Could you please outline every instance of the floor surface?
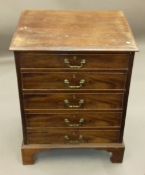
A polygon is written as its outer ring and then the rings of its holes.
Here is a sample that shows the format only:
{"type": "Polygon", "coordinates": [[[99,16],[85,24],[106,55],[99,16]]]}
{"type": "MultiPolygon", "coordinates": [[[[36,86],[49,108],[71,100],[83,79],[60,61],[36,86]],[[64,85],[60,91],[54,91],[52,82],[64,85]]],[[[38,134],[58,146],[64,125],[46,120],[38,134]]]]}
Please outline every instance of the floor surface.
{"type": "Polygon", "coordinates": [[[22,166],[20,150],[22,139],[22,134],[20,114],[17,87],[15,68],[13,56],[10,52],[8,55],[0,55],[0,174],[7,175],[76,175],[120,175],[145,175],[145,43],[143,39],[142,41],[138,41],[140,50],[140,52],[136,54],[133,71],[130,93],[128,107],[125,130],[124,139],[126,147],[124,161],[122,164],[112,164],[109,159],[109,154],[103,151],[89,150],[55,150],[44,153],[39,154],[37,161],[34,165],[22,166]]]}

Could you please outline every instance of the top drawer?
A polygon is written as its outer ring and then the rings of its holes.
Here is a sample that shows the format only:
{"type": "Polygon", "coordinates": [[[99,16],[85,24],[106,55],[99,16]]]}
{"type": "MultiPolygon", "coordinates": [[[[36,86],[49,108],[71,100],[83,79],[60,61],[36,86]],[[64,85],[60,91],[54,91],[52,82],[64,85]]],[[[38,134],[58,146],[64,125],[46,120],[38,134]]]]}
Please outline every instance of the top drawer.
{"type": "Polygon", "coordinates": [[[49,54],[46,52],[20,52],[16,54],[18,54],[18,56],[20,63],[20,67],[23,68],[46,68],[65,69],[106,69],[126,69],[128,68],[129,58],[129,53],[119,54],[75,54],[77,55],[71,54],[49,54]]]}

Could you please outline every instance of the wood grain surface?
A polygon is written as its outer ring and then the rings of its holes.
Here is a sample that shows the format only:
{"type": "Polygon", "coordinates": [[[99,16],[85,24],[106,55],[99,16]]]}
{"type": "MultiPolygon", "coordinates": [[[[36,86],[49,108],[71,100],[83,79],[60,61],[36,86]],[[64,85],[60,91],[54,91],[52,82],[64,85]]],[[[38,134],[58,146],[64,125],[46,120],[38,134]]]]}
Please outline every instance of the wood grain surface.
{"type": "Polygon", "coordinates": [[[27,130],[28,139],[27,142],[29,144],[48,144],[50,143],[55,144],[60,143],[69,144],[90,143],[115,143],[119,142],[119,133],[121,133],[117,130],[86,130],[68,129],[47,129],[47,130],[42,128],[41,130],[35,129],[31,129],[27,130]],[[65,138],[65,136],[68,136],[68,139],[65,138]]]}
{"type": "Polygon", "coordinates": [[[114,69],[112,70],[121,69],[127,69],[129,65],[129,61],[130,53],[111,53],[106,54],[102,53],[98,54],[90,54],[86,53],[82,54],[79,54],[79,52],[75,54],[51,54],[48,52],[29,52],[25,51],[27,52],[16,52],[17,55],[19,59],[21,69],[22,68],[28,69],[31,68],[44,68],[59,69],[74,70],[69,67],[68,64],[65,64],[64,61],[67,58],[70,63],[70,65],[77,65],[79,66],[82,60],[85,59],[85,64],[79,69],[76,70],[91,69],[99,69],[104,70],[114,69]]]}
{"type": "Polygon", "coordinates": [[[36,153],[49,149],[56,148],[95,148],[108,151],[112,153],[111,162],[122,162],[124,153],[123,136],[131,76],[134,54],[138,49],[136,45],[131,31],[123,12],[119,11],[107,11],[101,12],[91,11],[46,11],[42,10],[38,11],[31,11],[27,10],[22,15],[16,31],[11,42],[10,50],[14,50],[17,73],[23,129],[24,143],[22,147],[23,164],[30,164],[34,163],[36,153]]]}
{"type": "Polygon", "coordinates": [[[72,108],[75,109],[121,109],[123,106],[123,98],[124,94],[122,93],[98,93],[90,93],[92,94],[86,93],[45,93],[37,94],[39,93],[34,94],[30,93],[24,93],[24,100],[23,98],[24,104],[24,108],[28,110],[35,109],[56,109],[54,110],[63,109],[72,109],[67,106],[64,101],[65,100],[67,99],[69,101],[70,105],[73,105],[78,106],[80,100],[84,100],[84,102],[81,106],[77,108],[72,108]]]}
{"type": "Polygon", "coordinates": [[[27,71],[29,72],[24,72],[20,75],[22,75],[22,80],[23,90],[72,90],[79,90],[77,89],[86,90],[105,90],[124,90],[127,76],[127,74],[123,73],[119,73],[91,72],[47,72],[38,72],[40,73],[35,72],[31,72],[27,71]]]}
{"type": "Polygon", "coordinates": [[[66,50],[77,51],[81,50],[88,51],[134,51],[138,50],[133,37],[131,30],[125,17],[122,11],[104,11],[100,12],[92,11],[91,12],[83,11],[38,11],[32,10],[34,11],[25,11],[22,15],[16,32],[11,43],[10,50],[43,50],[68,51],[66,50]]]}
{"type": "Polygon", "coordinates": [[[31,110],[30,113],[27,113],[25,114],[27,126],[29,128],[43,128],[52,127],[52,128],[56,127],[60,128],[65,127],[73,128],[77,127],[82,128],[120,128],[121,124],[122,117],[122,113],[120,112],[82,112],[84,113],[74,112],[73,114],[69,113],[31,113],[31,110]]]}

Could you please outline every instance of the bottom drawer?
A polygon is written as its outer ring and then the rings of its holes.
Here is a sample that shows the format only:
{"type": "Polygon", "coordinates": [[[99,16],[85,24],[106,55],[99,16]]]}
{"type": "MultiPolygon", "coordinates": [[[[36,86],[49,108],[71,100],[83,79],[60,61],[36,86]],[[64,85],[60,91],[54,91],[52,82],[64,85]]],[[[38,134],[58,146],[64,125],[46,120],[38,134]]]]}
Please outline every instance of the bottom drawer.
{"type": "Polygon", "coordinates": [[[65,129],[46,129],[48,130],[42,129],[28,129],[27,132],[27,143],[30,144],[70,144],[89,143],[115,143],[119,142],[119,134],[120,134],[119,130],[83,130],[65,129]]]}

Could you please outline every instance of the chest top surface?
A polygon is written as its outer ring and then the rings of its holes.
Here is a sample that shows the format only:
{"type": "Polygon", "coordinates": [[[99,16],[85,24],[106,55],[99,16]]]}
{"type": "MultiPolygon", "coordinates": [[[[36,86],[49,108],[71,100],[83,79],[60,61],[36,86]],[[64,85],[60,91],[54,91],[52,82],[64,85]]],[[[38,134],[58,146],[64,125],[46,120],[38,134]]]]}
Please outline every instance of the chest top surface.
{"type": "Polygon", "coordinates": [[[134,38],[131,31],[123,12],[119,11],[89,12],[85,11],[45,11],[24,11],[21,17],[16,31],[14,35],[11,43],[10,50],[16,50],[46,51],[137,51],[138,49],[135,43],[134,38]]]}

